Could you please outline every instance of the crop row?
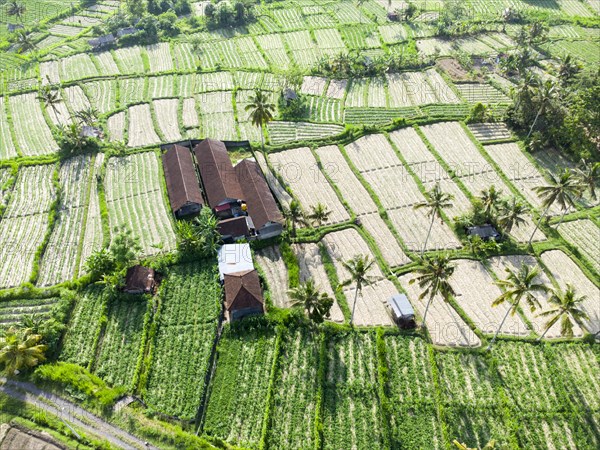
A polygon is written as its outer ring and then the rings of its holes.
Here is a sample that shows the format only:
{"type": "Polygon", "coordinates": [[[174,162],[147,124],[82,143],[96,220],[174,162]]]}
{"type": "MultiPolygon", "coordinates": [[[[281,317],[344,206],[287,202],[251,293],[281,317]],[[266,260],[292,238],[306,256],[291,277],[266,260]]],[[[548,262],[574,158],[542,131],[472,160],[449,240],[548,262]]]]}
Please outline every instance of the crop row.
{"type": "Polygon", "coordinates": [[[49,298],[45,299],[20,299],[0,302],[0,328],[9,326],[20,322],[26,316],[45,319],[49,317],[52,309],[58,300],[57,298],[49,298]]]}

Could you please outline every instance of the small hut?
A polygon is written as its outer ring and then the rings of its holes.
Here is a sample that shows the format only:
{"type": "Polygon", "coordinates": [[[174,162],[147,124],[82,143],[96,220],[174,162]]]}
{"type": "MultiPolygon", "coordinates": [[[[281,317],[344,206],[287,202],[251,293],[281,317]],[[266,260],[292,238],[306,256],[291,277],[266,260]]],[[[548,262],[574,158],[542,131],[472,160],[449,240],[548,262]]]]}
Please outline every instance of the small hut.
{"type": "Polygon", "coordinates": [[[250,315],[264,314],[264,301],[258,273],[255,269],[250,271],[238,272],[225,275],[224,283],[225,299],[225,307],[227,319],[231,321],[238,320],[250,315]]]}
{"type": "Polygon", "coordinates": [[[153,269],[138,265],[128,268],[125,281],[124,292],[130,294],[148,294],[153,293],[156,285],[155,276],[155,272],[153,269]]]}
{"type": "Polygon", "coordinates": [[[487,241],[492,240],[498,241],[501,239],[501,235],[493,226],[489,224],[484,224],[486,225],[467,227],[467,236],[479,236],[483,241],[487,241]]]}
{"type": "Polygon", "coordinates": [[[414,315],[414,310],[407,297],[403,294],[396,294],[389,299],[389,305],[392,311],[392,315],[396,323],[402,328],[411,328],[415,326],[414,315]]]}

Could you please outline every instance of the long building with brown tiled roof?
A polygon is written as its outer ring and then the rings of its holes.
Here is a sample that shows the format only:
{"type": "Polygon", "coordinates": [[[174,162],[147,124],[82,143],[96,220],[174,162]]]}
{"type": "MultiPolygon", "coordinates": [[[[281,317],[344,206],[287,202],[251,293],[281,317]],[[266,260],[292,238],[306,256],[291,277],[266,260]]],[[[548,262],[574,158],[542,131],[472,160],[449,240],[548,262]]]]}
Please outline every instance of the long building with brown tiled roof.
{"type": "Polygon", "coordinates": [[[283,230],[284,219],[268,185],[258,164],[254,161],[246,159],[239,163],[235,168],[238,179],[244,193],[244,198],[246,202],[248,213],[251,217],[259,237],[263,239],[279,235],[283,230]]]}
{"type": "Polygon", "coordinates": [[[171,208],[176,217],[181,217],[199,212],[204,203],[194,165],[192,156],[188,148],[180,146],[174,145],[162,157],[164,171],[171,208]]]}
{"type": "Polygon", "coordinates": [[[223,142],[211,139],[206,139],[194,148],[194,152],[209,205],[213,208],[230,203],[234,203],[240,200],[244,200],[244,195],[240,186],[237,176],[230,159],[226,148],[223,142]]]}

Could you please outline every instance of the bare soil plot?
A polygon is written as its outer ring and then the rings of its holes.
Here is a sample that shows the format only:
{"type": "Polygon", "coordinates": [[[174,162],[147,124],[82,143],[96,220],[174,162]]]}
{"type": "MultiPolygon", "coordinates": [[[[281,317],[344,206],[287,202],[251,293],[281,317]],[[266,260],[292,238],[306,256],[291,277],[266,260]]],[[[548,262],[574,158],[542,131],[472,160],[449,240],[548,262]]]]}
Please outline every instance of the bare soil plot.
{"type": "Polygon", "coordinates": [[[275,169],[295,193],[306,212],[310,212],[311,207],[315,206],[319,203],[326,205],[331,212],[328,223],[335,223],[347,221],[350,217],[331,186],[319,169],[316,161],[309,148],[304,147],[271,154],[269,157],[275,169]]]}
{"type": "Polygon", "coordinates": [[[407,264],[411,261],[406,255],[390,230],[378,213],[360,215],[360,221],[363,228],[371,235],[385,260],[391,267],[401,266],[407,264]]]}
{"type": "Polygon", "coordinates": [[[578,295],[585,295],[587,298],[582,307],[589,316],[589,320],[584,323],[591,333],[597,333],[600,329],[600,309],[598,303],[600,296],[600,290],[583,272],[575,262],[560,250],[552,250],[542,253],[541,259],[563,290],[566,289],[566,285],[570,284],[574,286],[578,295]]]}
{"type": "Polygon", "coordinates": [[[169,42],[164,42],[147,46],[145,49],[148,55],[149,64],[151,73],[166,72],[174,69],[173,59],[171,55],[170,46],[169,42]]]}
{"type": "MultiPolygon", "coordinates": [[[[85,230],[83,238],[83,243],[80,260],[79,273],[81,274],[85,273],[85,264],[88,258],[93,252],[102,248],[103,240],[103,233],[101,217],[100,203],[98,193],[98,177],[93,176],[91,180],[90,193],[85,230]]],[[[95,173],[99,173],[104,161],[104,153],[98,153],[95,158],[94,169],[95,173]]]]}
{"type": "Polygon", "coordinates": [[[483,143],[499,140],[507,140],[512,138],[511,132],[504,123],[475,123],[467,125],[470,131],[477,140],[483,143]]]}
{"type": "Polygon", "coordinates": [[[11,134],[6,113],[6,105],[3,97],[0,97],[0,159],[9,159],[17,156],[17,153],[11,134]]]}
{"type": "Polygon", "coordinates": [[[59,172],[60,182],[62,187],[61,204],[51,236],[40,264],[40,274],[37,285],[44,286],[49,286],[73,279],[76,273],[78,255],[85,225],[88,201],[88,193],[90,177],[90,169],[91,158],[87,156],[79,156],[70,159],[63,163],[59,172]]]}
{"type": "Polygon", "coordinates": [[[301,87],[300,91],[304,94],[319,96],[323,95],[325,88],[327,85],[327,78],[312,76],[305,76],[301,87]]]}
{"type": "Polygon", "coordinates": [[[267,181],[271,190],[275,195],[280,204],[286,207],[288,207],[292,200],[292,198],[279,181],[274,175],[270,169],[264,156],[262,153],[256,153],[255,157],[267,181]]]}
{"type": "Polygon", "coordinates": [[[153,103],[157,124],[165,140],[169,142],[179,141],[183,139],[179,127],[178,115],[179,99],[165,99],[163,100],[155,100],[153,103]]]}
{"type": "MultiPolygon", "coordinates": [[[[425,199],[413,177],[403,165],[392,147],[383,135],[368,135],[346,146],[348,155],[361,174],[373,189],[383,206],[387,209],[388,216],[408,248],[413,249],[420,249],[425,241],[430,221],[422,210],[414,210],[413,205],[425,199]]],[[[461,246],[450,229],[445,225],[435,220],[432,231],[432,236],[428,244],[428,248],[456,248],[461,246]]]]}
{"type": "Polygon", "coordinates": [[[50,129],[45,120],[40,103],[35,93],[30,93],[10,97],[9,102],[16,140],[21,152],[26,156],[35,156],[49,154],[58,150],[58,146],[54,140],[50,129]]]}
{"type": "Polygon", "coordinates": [[[24,167],[20,169],[11,197],[0,223],[0,287],[6,288],[17,286],[29,279],[36,253],[45,236],[48,226],[48,213],[55,196],[55,190],[51,179],[55,165],[24,167]]]}
{"type": "Polygon", "coordinates": [[[124,226],[132,230],[134,236],[139,238],[142,249],[141,256],[148,256],[171,251],[176,247],[176,237],[173,228],[171,212],[167,207],[160,180],[161,174],[159,164],[159,157],[153,152],[145,152],[123,157],[113,157],[108,161],[104,183],[112,233],[117,226],[124,226]]]}
{"type": "Polygon", "coordinates": [[[342,196],[356,214],[359,215],[377,212],[378,208],[370,196],[368,192],[354,174],[337,146],[327,146],[318,148],[316,152],[321,162],[322,169],[336,185],[341,192],[342,196]]]}
{"type": "MultiPolygon", "coordinates": [[[[488,260],[491,269],[499,279],[505,279],[507,275],[505,268],[507,267],[514,271],[518,271],[523,263],[531,267],[537,266],[537,261],[534,257],[527,255],[512,255],[506,256],[493,257],[488,260]]],[[[521,308],[525,316],[532,324],[535,332],[541,335],[545,329],[545,325],[549,319],[548,317],[540,317],[541,313],[553,307],[547,302],[551,294],[540,292],[534,294],[540,303],[540,307],[532,312],[530,308],[525,302],[521,304],[521,308]]],[[[546,334],[545,338],[551,339],[561,337],[560,328],[560,322],[557,322],[546,334]]],[[[540,274],[536,279],[535,283],[541,283],[551,288],[552,284],[549,278],[540,268],[540,274]]],[[[575,336],[579,337],[583,335],[579,326],[575,325],[574,330],[575,336]]]]}
{"type": "MultiPolygon", "coordinates": [[[[450,304],[446,302],[438,295],[433,300],[428,311],[426,326],[434,344],[436,345],[456,347],[477,347],[481,345],[480,339],[470,328],[450,304]]],[[[412,304],[422,317],[429,297],[419,300],[421,293],[418,283],[410,284],[410,280],[416,277],[414,274],[407,274],[399,277],[400,283],[407,293],[408,297],[412,304]]]]}
{"type": "Polygon", "coordinates": [[[584,219],[563,223],[559,228],[560,234],[570,243],[578,249],[590,262],[597,273],[600,273],[600,229],[595,223],[588,219],[584,219]]]}
{"type": "Polygon", "coordinates": [[[42,85],[55,84],[60,83],[59,61],[48,61],[46,62],[42,62],[39,67],[40,73],[40,78],[42,81],[42,85]]]}
{"type": "Polygon", "coordinates": [[[402,76],[398,73],[391,73],[386,75],[388,86],[390,107],[406,107],[413,106],[414,104],[410,95],[409,94],[409,90],[405,84],[402,76]]]}
{"type": "MultiPolygon", "coordinates": [[[[372,285],[364,287],[357,299],[354,321],[355,325],[392,325],[392,321],[387,309],[387,300],[397,292],[396,286],[385,278],[376,263],[369,272],[369,276],[376,282],[372,285]]],[[[333,260],[339,280],[344,283],[349,277],[349,273],[341,264],[359,254],[366,255],[373,259],[375,259],[367,244],[357,231],[353,229],[347,229],[342,231],[331,233],[325,236],[322,241],[333,260]]],[[[355,287],[351,285],[343,290],[350,308],[352,310],[355,294],[355,287]]]]}
{"type": "Polygon", "coordinates": [[[432,86],[427,83],[427,74],[420,72],[406,72],[401,74],[401,77],[405,85],[409,95],[412,99],[413,104],[418,105],[432,104],[438,102],[435,92],[432,86]]]}
{"type": "Polygon", "coordinates": [[[453,80],[458,81],[464,81],[469,79],[469,75],[468,71],[464,69],[456,59],[452,58],[441,58],[436,61],[436,65],[445,71],[453,80]]]}
{"type": "MultiPolygon", "coordinates": [[[[455,292],[455,300],[481,331],[487,334],[495,333],[510,306],[506,303],[492,308],[492,304],[502,293],[499,287],[494,284],[494,280],[481,262],[469,260],[454,260],[456,268],[450,282],[455,292]]],[[[509,314],[499,334],[518,336],[528,335],[530,331],[519,316],[509,314]]]]}
{"type": "MultiPolygon", "coordinates": [[[[406,161],[413,169],[418,171],[415,166],[425,163],[437,163],[435,156],[431,153],[414,128],[409,127],[390,132],[390,137],[393,143],[406,161]]],[[[420,175],[419,178],[426,179],[420,175]]]]}
{"type": "Polygon", "coordinates": [[[430,125],[422,126],[421,129],[427,139],[446,162],[456,173],[459,177],[467,174],[474,174],[486,172],[494,169],[480,153],[478,149],[465,132],[458,122],[443,122],[430,125]]]}
{"type": "Polygon", "coordinates": [[[285,308],[290,306],[290,300],[288,295],[289,283],[287,273],[287,269],[280,251],[279,246],[272,246],[255,252],[256,261],[266,277],[272,302],[274,306],[281,308],[285,308]]]}
{"type": "Polygon", "coordinates": [[[64,97],[70,106],[72,111],[76,113],[77,112],[82,111],[91,107],[91,104],[83,90],[80,86],[72,86],[64,89],[64,97]]]}
{"type": "MultiPolygon", "coordinates": [[[[542,208],[542,201],[535,191],[536,187],[543,186],[547,184],[545,179],[535,166],[523,153],[516,143],[505,143],[503,144],[488,145],[484,147],[486,151],[501,169],[508,178],[513,182],[532,205],[537,208],[542,208]]],[[[553,214],[561,214],[560,206],[555,205],[549,210],[553,214]]]]}
{"type": "Polygon", "coordinates": [[[335,299],[335,295],[328,278],[321,255],[319,244],[309,243],[307,244],[295,244],[293,248],[298,260],[300,271],[300,282],[305,284],[309,279],[313,280],[319,291],[327,294],[335,301],[330,311],[330,320],[340,323],[344,323],[344,317],[341,308],[335,299]]]}
{"type": "Polygon", "coordinates": [[[115,114],[109,117],[107,121],[107,124],[109,135],[110,140],[114,142],[124,142],[124,133],[126,116],[126,112],[123,111],[115,114]]]}
{"type": "Polygon", "coordinates": [[[187,98],[183,100],[182,119],[182,123],[185,128],[191,128],[198,127],[200,124],[194,98],[187,98]]]}
{"type": "Polygon", "coordinates": [[[331,80],[328,87],[327,91],[325,95],[328,97],[340,100],[344,98],[348,81],[346,80],[331,80]]]}
{"type": "Polygon", "coordinates": [[[442,76],[434,69],[430,69],[424,72],[425,76],[426,74],[428,84],[430,85],[437,98],[439,103],[454,104],[461,103],[461,100],[452,89],[446,82],[442,76]]]}
{"type": "Polygon", "coordinates": [[[141,147],[160,143],[161,141],[159,137],[154,130],[154,126],[151,112],[149,104],[142,104],[129,107],[128,147],[141,147]]]}

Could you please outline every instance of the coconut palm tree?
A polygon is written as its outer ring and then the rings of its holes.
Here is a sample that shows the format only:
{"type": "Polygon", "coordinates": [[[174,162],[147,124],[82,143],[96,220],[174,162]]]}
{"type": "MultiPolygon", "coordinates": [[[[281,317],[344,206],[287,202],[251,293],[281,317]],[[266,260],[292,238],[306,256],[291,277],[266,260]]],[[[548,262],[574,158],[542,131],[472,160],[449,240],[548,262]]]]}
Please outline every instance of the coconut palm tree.
{"type": "Polygon", "coordinates": [[[245,107],[245,111],[249,111],[252,124],[260,128],[261,134],[262,149],[264,154],[264,125],[273,120],[273,116],[275,108],[275,105],[269,102],[265,93],[258,89],[256,89],[254,95],[250,99],[250,103],[245,107]]]}
{"type": "Polygon", "coordinates": [[[0,338],[0,364],[4,365],[3,372],[10,376],[22,370],[33,367],[45,360],[44,353],[48,347],[39,343],[43,338],[41,335],[33,333],[31,329],[18,329],[11,326],[0,338]]]}
{"type": "Polygon", "coordinates": [[[342,262],[342,266],[350,273],[350,278],[342,283],[341,287],[347,286],[353,284],[355,285],[355,293],[352,310],[350,324],[352,327],[354,318],[357,299],[359,294],[361,293],[364,286],[369,286],[375,281],[369,274],[370,269],[375,265],[375,261],[364,255],[355,255],[353,258],[345,262],[342,262]]]}
{"type": "Polygon", "coordinates": [[[596,190],[597,185],[600,183],[600,163],[598,162],[593,163],[585,161],[583,158],[580,163],[580,167],[575,169],[575,173],[576,177],[580,184],[584,189],[589,191],[591,197],[594,201],[597,199],[596,190]]]}
{"type": "Polygon", "coordinates": [[[579,65],[573,61],[571,55],[567,55],[561,62],[559,69],[558,77],[560,80],[563,86],[567,84],[580,70],[579,65]]]}
{"type": "Polygon", "coordinates": [[[93,126],[97,124],[99,113],[96,109],[91,106],[83,110],[75,112],[75,118],[79,120],[82,125],[93,126]]]}
{"type": "Polygon", "coordinates": [[[539,108],[531,127],[527,137],[528,138],[530,137],[540,116],[544,113],[546,109],[554,98],[556,97],[557,91],[557,87],[551,80],[547,80],[537,87],[536,92],[535,99],[539,106],[539,108]]]}
{"type": "Polygon", "coordinates": [[[500,207],[498,218],[498,223],[505,233],[510,233],[514,226],[519,227],[526,222],[525,217],[529,212],[529,208],[524,203],[513,196],[510,200],[503,202],[500,207]]]}
{"type": "Polygon", "coordinates": [[[32,35],[21,30],[18,34],[16,42],[18,49],[18,53],[24,53],[30,51],[37,50],[37,44],[33,40],[32,35]]]}
{"type": "Polygon", "coordinates": [[[10,16],[16,16],[23,24],[23,17],[27,10],[27,6],[23,4],[16,1],[12,1],[8,3],[7,14],[10,16]]]}
{"type": "Polygon", "coordinates": [[[575,207],[575,199],[580,197],[583,190],[583,186],[571,170],[565,169],[558,178],[550,173],[551,182],[548,185],[535,187],[535,191],[543,201],[542,205],[546,207],[546,213],[551,206],[556,202],[562,208],[563,212],[559,223],[556,227],[560,226],[569,207],[575,207]]]}
{"type": "Polygon", "coordinates": [[[330,317],[330,310],[334,302],[334,300],[328,295],[319,291],[315,284],[313,279],[309,279],[304,283],[295,288],[288,291],[289,295],[292,300],[292,306],[300,306],[308,313],[308,317],[315,323],[322,323],[325,319],[330,317]]]}
{"type": "Polygon", "coordinates": [[[520,304],[524,298],[532,312],[539,306],[539,302],[533,293],[547,291],[548,289],[544,284],[536,282],[539,272],[539,266],[531,267],[523,262],[517,272],[508,267],[504,268],[508,275],[506,279],[497,281],[494,283],[503,290],[502,294],[492,303],[492,308],[508,302],[510,305],[493,338],[487,348],[488,352],[491,349],[509,314],[514,315],[517,311],[520,304]]]}
{"type": "Polygon", "coordinates": [[[57,90],[53,90],[46,86],[40,89],[38,94],[37,99],[42,102],[47,109],[51,109],[54,113],[60,125],[60,121],[59,117],[61,114],[57,107],[58,104],[62,102],[62,101],[57,90]]]}
{"type": "Polygon", "coordinates": [[[319,202],[318,204],[311,207],[312,211],[308,217],[313,223],[317,228],[327,221],[331,213],[327,206],[319,202]]]}
{"type": "Polygon", "coordinates": [[[590,319],[584,310],[580,309],[580,305],[586,300],[587,296],[577,296],[575,289],[571,284],[567,284],[567,288],[564,292],[560,289],[554,289],[548,303],[553,304],[553,308],[538,315],[541,317],[551,317],[545,325],[544,333],[540,336],[539,341],[543,339],[547,332],[556,322],[560,320],[561,326],[561,335],[569,338],[573,336],[573,322],[577,323],[579,326],[583,326],[582,321],[590,319]]]}
{"type": "Polygon", "coordinates": [[[496,211],[502,195],[502,191],[496,189],[494,184],[487,189],[482,190],[479,198],[482,202],[484,209],[484,213],[488,220],[492,217],[493,213],[496,211]]]}
{"type": "Polygon", "coordinates": [[[434,297],[439,294],[446,302],[450,295],[456,295],[449,281],[455,270],[455,265],[451,264],[451,261],[448,255],[437,255],[432,257],[427,257],[421,258],[419,266],[416,271],[418,275],[409,281],[409,284],[417,283],[422,290],[419,299],[421,300],[429,296],[423,316],[423,326],[425,326],[427,314],[431,303],[434,297]]]}
{"type": "Polygon", "coordinates": [[[444,209],[452,206],[452,201],[454,197],[450,194],[442,192],[438,181],[433,188],[426,193],[426,199],[423,201],[414,205],[413,209],[427,209],[427,214],[431,219],[426,239],[421,252],[421,256],[424,253],[432,230],[433,223],[436,218],[441,218],[441,214],[444,209]]]}
{"type": "Polygon", "coordinates": [[[283,208],[283,213],[287,220],[291,223],[292,227],[292,236],[296,237],[297,228],[297,224],[306,224],[305,214],[302,209],[298,201],[294,199],[290,203],[289,208],[283,208]]]}

